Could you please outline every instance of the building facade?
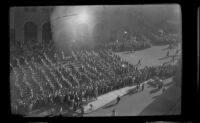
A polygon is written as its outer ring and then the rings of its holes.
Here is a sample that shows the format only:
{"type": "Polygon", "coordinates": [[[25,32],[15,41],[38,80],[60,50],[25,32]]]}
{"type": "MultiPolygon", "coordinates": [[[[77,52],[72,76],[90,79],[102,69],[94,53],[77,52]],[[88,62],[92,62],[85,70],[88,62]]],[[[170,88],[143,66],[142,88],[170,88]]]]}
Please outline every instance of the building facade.
{"type": "Polygon", "coordinates": [[[27,43],[28,42],[32,44],[40,42],[47,43],[52,39],[50,19],[51,12],[53,11],[53,7],[14,7],[10,8],[10,41],[17,42],[27,43]]]}
{"type": "MultiPolygon", "coordinates": [[[[100,42],[108,41],[113,40],[111,41],[119,40],[122,38],[125,31],[133,35],[137,33],[147,31],[141,27],[142,22],[142,18],[138,15],[142,15],[131,10],[131,7],[109,6],[100,6],[100,11],[94,11],[93,16],[94,14],[95,21],[91,24],[86,24],[78,25],[76,29],[70,28],[70,31],[59,34],[57,36],[61,41],[60,37],[65,37],[67,34],[72,38],[68,39],[69,38],[63,39],[68,41],[79,40],[88,40],[89,44],[100,42]],[[85,29],[84,31],[81,31],[81,27],[85,29]],[[72,37],[71,32],[75,32],[72,37]]],[[[10,8],[10,40],[16,42],[20,42],[34,44],[40,42],[47,43],[53,39],[56,40],[58,39],[54,38],[54,33],[59,32],[63,28],[62,25],[56,30],[54,25],[51,21],[51,17],[55,7],[50,7],[44,6],[46,7],[16,7],[10,8]]],[[[74,13],[72,10],[72,14],[74,13]]]]}

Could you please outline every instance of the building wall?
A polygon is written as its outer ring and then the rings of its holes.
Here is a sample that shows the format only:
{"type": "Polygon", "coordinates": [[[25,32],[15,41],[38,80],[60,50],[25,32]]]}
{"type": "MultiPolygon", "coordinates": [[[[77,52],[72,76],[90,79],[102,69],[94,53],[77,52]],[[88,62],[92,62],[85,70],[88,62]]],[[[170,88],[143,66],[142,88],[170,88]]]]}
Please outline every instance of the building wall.
{"type": "Polygon", "coordinates": [[[42,41],[42,27],[46,22],[50,22],[50,14],[53,9],[51,8],[53,7],[15,7],[10,9],[10,28],[14,28],[15,29],[16,41],[24,41],[24,25],[28,22],[33,22],[37,27],[37,41],[42,41]]]}
{"type": "MultiPolygon", "coordinates": [[[[132,33],[135,29],[136,26],[131,23],[135,21],[133,16],[129,13],[122,11],[119,10],[122,8],[115,9],[111,7],[106,7],[105,6],[104,11],[98,11],[94,14],[96,19],[96,20],[93,24],[92,29],[92,33],[90,33],[89,40],[96,41],[107,41],[111,39],[111,35],[115,35],[119,40],[121,38],[124,30],[127,29],[132,33]],[[100,34],[96,34],[94,33],[99,33],[100,31],[100,34]],[[105,11],[108,9],[110,11],[105,11]],[[129,19],[125,18],[129,17],[129,19]]],[[[50,17],[53,10],[53,7],[14,7],[16,8],[11,8],[10,13],[10,28],[14,28],[15,32],[16,41],[24,41],[24,25],[28,22],[34,22],[37,27],[37,41],[42,41],[42,30],[43,24],[47,23],[45,22],[50,22],[50,17]]],[[[74,37],[76,38],[76,34],[74,37]]],[[[53,33],[53,28],[52,31],[53,33]]]]}
{"type": "MultiPolygon", "coordinates": [[[[125,8],[118,6],[119,7],[111,6],[98,6],[98,7],[91,8],[93,7],[88,7],[88,11],[89,15],[91,15],[92,21],[88,23],[88,27],[90,32],[88,34],[88,38],[87,42],[90,42],[87,44],[96,44],[96,42],[103,41],[108,41],[110,40],[112,35],[116,36],[117,37],[112,40],[117,39],[121,39],[124,31],[128,29],[130,33],[136,32],[137,20],[136,21],[134,15],[131,11],[127,10],[131,8],[127,7],[123,7],[125,8]]],[[[70,17],[62,19],[58,21],[54,22],[53,26],[55,30],[55,41],[60,42],[61,46],[62,45],[66,43],[66,45],[72,43],[73,40],[78,40],[82,38],[77,35],[76,31],[77,23],[73,20],[74,16],[70,16],[70,17]]],[[[75,13],[79,14],[78,7],[77,9],[69,8],[72,11],[68,11],[63,7],[58,7],[53,15],[52,20],[53,20],[58,17],[61,17],[67,15],[71,15],[75,13]]]]}

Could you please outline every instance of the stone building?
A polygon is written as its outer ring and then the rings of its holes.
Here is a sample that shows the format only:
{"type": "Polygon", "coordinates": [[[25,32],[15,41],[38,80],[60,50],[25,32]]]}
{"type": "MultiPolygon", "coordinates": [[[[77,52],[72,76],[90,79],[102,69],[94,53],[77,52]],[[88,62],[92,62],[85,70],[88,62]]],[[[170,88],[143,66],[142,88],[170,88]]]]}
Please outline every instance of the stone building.
{"type": "Polygon", "coordinates": [[[25,43],[30,42],[28,43],[34,44],[40,42],[47,43],[52,39],[50,19],[51,12],[53,11],[53,7],[47,7],[49,6],[41,7],[36,7],[32,6],[34,7],[11,7],[10,10],[10,19],[9,17],[10,23],[10,28],[9,26],[10,32],[10,41],[15,42],[21,42],[25,43]]]}

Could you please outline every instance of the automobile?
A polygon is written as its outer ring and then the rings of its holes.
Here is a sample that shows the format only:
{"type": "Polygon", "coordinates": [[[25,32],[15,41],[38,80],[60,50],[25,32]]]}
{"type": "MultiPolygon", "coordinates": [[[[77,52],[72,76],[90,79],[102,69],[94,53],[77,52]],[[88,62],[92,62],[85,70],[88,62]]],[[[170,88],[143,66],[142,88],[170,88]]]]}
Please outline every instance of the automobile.
{"type": "Polygon", "coordinates": [[[161,87],[163,83],[162,84],[162,79],[160,79],[160,78],[156,76],[157,77],[153,77],[155,78],[149,80],[148,84],[153,87],[161,87]]]}

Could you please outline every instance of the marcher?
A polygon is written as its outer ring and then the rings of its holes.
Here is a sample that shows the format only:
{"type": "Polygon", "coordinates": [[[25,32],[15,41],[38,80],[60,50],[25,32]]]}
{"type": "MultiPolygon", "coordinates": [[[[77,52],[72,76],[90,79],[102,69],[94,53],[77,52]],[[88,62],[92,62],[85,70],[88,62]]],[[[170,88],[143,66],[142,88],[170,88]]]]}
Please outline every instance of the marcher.
{"type": "Polygon", "coordinates": [[[166,57],[169,57],[169,49],[166,55],[166,57]]]}
{"type": "Polygon", "coordinates": [[[139,58],[138,65],[141,65],[141,60],[139,58]]]}

